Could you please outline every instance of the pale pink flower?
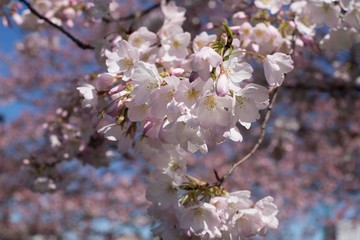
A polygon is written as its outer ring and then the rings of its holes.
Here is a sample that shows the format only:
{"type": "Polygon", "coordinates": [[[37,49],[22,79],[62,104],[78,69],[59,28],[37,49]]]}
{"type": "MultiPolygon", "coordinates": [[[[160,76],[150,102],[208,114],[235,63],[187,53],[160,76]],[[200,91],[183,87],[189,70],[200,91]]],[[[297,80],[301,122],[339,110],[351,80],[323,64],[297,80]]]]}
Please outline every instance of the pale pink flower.
{"type": "Polygon", "coordinates": [[[174,1],[170,1],[167,5],[165,0],[162,0],[161,3],[161,8],[162,12],[165,16],[164,26],[166,24],[171,24],[182,25],[185,19],[185,12],[186,12],[185,8],[176,6],[175,2],[174,1]]]}
{"type": "Polygon", "coordinates": [[[214,34],[209,35],[207,32],[202,32],[194,38],[193,43],[193,48],[194,52],[197,52],[201,50],[201,48],[206,47],[204,46],[209,46],[210,43],[214,42],[217,38],[218,37],[214,34]]]}
{"type": "Polygon", "coordinates": [[[269,38],[268,28],[265,24],[261,22],[261,23],[256,24],[254,28],[253,29],[252,36],[254,40],[256,43],[260,43],[267,42],[269,38]]]}
{"type": "Polygon", "coordinates": [[[268,90],[264,87],[260,85],[250,83],[245,86],[246,87],[242,89],[234,95],[233,100],[232,110],[233,116],[233,124],[239,121],[242,125],[247,126],[246,124],[254,122],[260,118],[259,110],[264,109],[268,104],[269,95],[268,94],[268,90]]]}
{"type": "Polygon", "coordinates": [[[212,92],[207,92],[200,98],[196,106],[195,105],[194,113],[197,117],[201,127],[206,128],[213,128],[224,127],[229,125],[230,118],[230,114],[228,110],[231,105],[231,100],[230,96],[219,97],[219,96],[212,92]]]}
{"type": "Polygon", "coordinates": [[[189,232],[190,236],[193,235],[198,236],[203,238],[206,237],[213,238],[217,237],[221,237],[221,233],[219,228],[221,227],[221,220],[219,215],[216,210],[216,207],[208,203],[201,203],[201,204],[186,208],[179,211],[179,215],[180,228],[184,230],[189,232]]]}
{"type": "Polygon", "coordinates": [[[95,87],[89,84],[84,84],[81,86],[77,87],[77,89],[83,97],[84,98],[82,102],[82,107],[89,108],[93,108],[97,106],[98,102],[98,96],[95,87]]]}
{"type": "Polygon", "coordinates": [[[265,76],[267,81],[270,86],[280,86],[283,82],[284,78],[284,74],[288,73],[293,70],[294,66],[294,63],[290,56],[283,53],[275,53],[272,55],[267,55],[263,62],[265,76]]]}
{"type": "Polygon", "coordinates": [[[138,51],[141,52],[147,51],[149,47],[153,45],[157,42],[157,36],[155,33],[151,32],[145,27],[141,27],[136,31],[135,31],[129,35],[128,42],[134,47],[138,48],[138,51]]]}
{"type": "Polygon", "coordinates": [[[276,229],[277,228],[279,224],[278,220],[276,216],[279,212],[277,207],[274,203],[274,201],[272,197],[268,196],[256,202],[255,207],[259,211],[261,218],[261,220],[264,224],[266,228],[276,229]]]}
{"type": "Polygon", "coordinates": [[[133,94],[135,103],[139,105],[148,102],[150,98],[150,93],[154,90],[158,88],[160,86],[161,78],[154,64],[151,64],[143,62],[139,62],[139,63],[135,68],[132,80],[135,85],[132,94],[133,94]]]}
{"type": "Polygon", "coordinates": [[[191,65],[192,69],[197,72],[202,80],[207,81],[210,77],[210,72],[212,67],[215,68],[222,62],[222,58],[215,50],[210,47],[205,47],[201,48],[201,50],[195,54],[192,60],[191,65]]]}
{"type": "Polygon", "coordinates": [[[171,61],[180,59],[184,59],[189,53],[188,49],[187,48],[190,42],[191,38],[191,37],[190,33],[186,32],[182,33],[180,33],[171,35],[168,37],[161,40],[162,47],[160,50],[160,56],[161,54],[163,60],[166,61],[171,61]]]}
{"type": "Polygon", "coordinates": [[[285,5],[290,3],[290,0],[255,0],[254,5],[255,3],[255,6],[261,9],[267,9],[269,10],[271,14],[276,14],[281,9],[282,5],[285,5]]]}
{"type": "Polygon", "coordinates": [[[167,85],[160,88],[154,90],[150,95],[150,100],[151,112],[152,116],[159,119],[163,119],[165,116],[167,112],[167,105],[173,100],[173,96],[176,89],[180,82],[180,79],[174,76],[169,76],[171,77],[165,77],[164,79],[167,84],[167,85]]]}
{"type": "Polygon", "coordinates": [[[173,183],[173,181],[171,177],[158,171],[157,171],[151,175],[155,179],[153,179],[147,189],[146,194],[146,199],[154,203],[159,209],[164,209],[168,208],[173,205],[177,205],[178,201],[178,191],[176,187],[173,183]]]}
{"type": "Polygon", "coordinates": [[[338,25],[339,21],[339,17],[341,9],[338,5],[335,5],[335,1],[333,0],[309,0],[308,3],[309,4],[305,7],[308,9],[310,19],[319,26],[323,25],[324,24],[328,25],[330,27],[335,27],[338,25]]]}
{"type": "Polygon", "coordinates": [[[212,88],[212,84],[211,80],[205,82],[200,79],[198,79],[190,83],[188,79],[185,79],[180,82],[174,94],[174,98],[176,101],[184,103],[187,107],[191,108],[197,101],[204,91],[209,90],[212,88]]]}
{"type": "Polygon", "coordinates": [[[139,60],[139,53],[138,49],[129,44],[126,40],[121,40],[117,43],[116,50],[115,52],[105,51],[106,58],[107,56],[106,64],[108,68],[108,72],[113,74],[122,73],[124,74],[123,79],[124,81],[128,81],[131,78],[135,68],[139,60]]]}

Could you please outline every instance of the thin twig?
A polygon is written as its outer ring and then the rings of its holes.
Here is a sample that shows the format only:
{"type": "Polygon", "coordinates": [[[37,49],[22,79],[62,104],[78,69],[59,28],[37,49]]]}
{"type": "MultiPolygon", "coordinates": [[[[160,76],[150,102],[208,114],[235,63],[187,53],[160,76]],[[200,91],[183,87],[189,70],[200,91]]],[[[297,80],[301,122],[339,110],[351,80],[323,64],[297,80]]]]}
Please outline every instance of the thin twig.
{"type": "Polygon", "coordinates": [[[86,44],[82,42],[67,31],[62,27],[56,24],[51,21],[46,17],[39,13],[36,9],[32,7],[30,3],[25,0],[18,0],[23,3],[27,6],[27,7],[34,15],[48,23],[50,25],[57,29],[65,35],[70,39],[79,47],[83,49],[88,49],[92,50],[95,49],[94,47],[88,44],[86,44]]]}
{"type": "Polygon", "coordinates": [[[130,20],[134,18],[139,18],[149,13],[153,10],[157,8],[161,5],[161,2],[160,2],[156,4],[155,4],[144,10],[143,11],[135,12],[129,15],[124,17],[120,17],[120,18],[116,20],[118,21],[123,21],[130,20]]]}
{"type": "Polygon", "coordinates": [[[270,118],[271,112],[273,108],[278,92],[278,88],[274,88],[273,91],[273,95],[267,111],[263,122],[261,126],[261,133],[259,137],[257,142],[249,153],[237,162],[233,164],[231,169],[220,179],[219,183],[220,187],[230,175],[231,176],[234,171],[244,162],[252,156],[257,150],[263,141],[265,135],[267,123],[270,118]]]}

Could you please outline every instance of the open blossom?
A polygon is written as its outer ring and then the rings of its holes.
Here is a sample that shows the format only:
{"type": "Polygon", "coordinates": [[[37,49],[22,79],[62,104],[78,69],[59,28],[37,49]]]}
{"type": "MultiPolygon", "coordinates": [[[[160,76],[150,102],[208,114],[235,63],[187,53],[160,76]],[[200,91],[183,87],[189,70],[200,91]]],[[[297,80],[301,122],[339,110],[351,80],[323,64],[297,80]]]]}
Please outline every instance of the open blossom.
{"type": "Polygon", "coordinates": [[[178,194],[177,192],[178,190],[171,177],[167,175],[158,172],[155,173],[153,175],[156,179],[151,183],[147,189],[146,196],[147,199],[155,204],[161,209],[165,209],[175,204],[176,206],[178,199],[178,194]]]}
{"type": "Polygon", "coordinates": [[[191,65],[192,69],[197,72],[202,80],[207,81],[210,77],[210,75],[211,67],[217,68],[216,67],[222,62],[222,58],[213,48],[205,46],[200,51],[195,54],[192,60],[191,65]]]}
{"type": "Polygon", "coordinates": [[[258,43],[262,43],[267,42],[269,38],[268,27],[263,23],[257,23],[253,29],[253,33],[252,36],[255,42],[258,43]]]}
{"type": "Polygon", "coordinates": [[[164,25],[181,25],[185,20],[185,14],[186,10],[182,7],[176,6],[175,2],[171,1],[167,4],[166,5],[166,1],[162,0],[161,3],[161,8],[162,12],[165,16],[164,25]]]}
{"type": "Polygon", "coordinates": [[[127,41],[123,40],[120,40],[117,44],[115,52],[111,52],[107,51],[105,53],[107,58],[106,63],[106,64],[108,68],[108,72],[113,74],[122,73],[124,74],[123,79],[125,81],[129,80],[134,72],[134,69],[137,64],[139,60],[139,54],[138,49],[130,45],[127,41]]]}
{"type": "Polygon", "coordinates": [[[220,70],[220,76],[219,78],[224,75],[225,75],[229,85],[229,89],[236,91],[240,90],[240,84],[243,80],[247,80],[251,78],[252,76],[253,69],[249,63],[243,62],[240,63],[238,57],[230,57],[230,59],[222,63],[219,72],[220,70]]]}
{"type": "Polygon", "coordinates": [[[221,97],[214,93],[209,91],[202,96],[201,97],[198,102],[194,109],[194,113],[198,118],[200,125],[204,128],[215,128],[223,126],[223,127],[228,126],[230,119],[230,115],[228,110],[225,110],[230,107],[231,103],[231,98],[228,96],[221,97]]]}
{"type": "Polygon", "coordinates": [[[186,32],[183,32],[174,34],[162,39],[161,44],[162,42],[162,47],[160,51],[162,56],[163,61],[171,61],[180,59],[184,59],[188,54],[188,50],[187,48],[190,43],[191,37],[190,33],[186,32]]]}
{"type": "Polygon", "coordinates": [[[323,24],[325,24],[331,27],[335,27],[338,25],[339,21],[339,17],[341,9],[338,5],[335,5],[334,0],[309,0],[306,7],[308,10],[310,19],[319,26],[323,24]]]}
{"type": "Polygon", "coordinates": [[[151,112],[153,117],[160,119],[164,118],[167,112],[167,108],[168,104],[172,101],[174,93],[176,89],[180,82],[180,81],[181,80],[174,76],[172,76],[164,78],[164,80],[167,84],[167,85],[160,88],[154,90],[150,95],[151,112]]]}
{"type": "Polygon", "coordinates": [[[133,94],[135,103],[138,104],[142,104],[148,102],[150,98],[150,94],[153,90],[157,89],[160,85],[160,77],[156,68],[155,65],[143,62],[139,62],[139,63],[135,68],[135,70],[133,76],[133,81],[135,85],[134,88],[133,94]]]}
{"type": "Polygon", "coordinates": [[[211,80],[207,81],[203,81],[199,78],[192,82],[190,82],[187,78],[186,80],[182,80],[178,86],[174,94],[174,99],[179,102],[184,103],[187,107],[191,108],[197,101],[204,91],[209,90],[211,90],[212,86],[211,80]]]}
{"type": "Polygon", "coordinates": [[[246,86],[233,96],[233,106],[232,104],[233,119],[234,123],[239,122],[245,126],[250,126],[247,124],[254,122],[260,118],[259,110],[266,108],[268,104],[269,98],[268,90],[264,87],[256,84],[250,84],[245,85],[246,86]]]}
{"type": "Polygon", "coordinates": [[[202,204],[183,209],[183,210],[180,214],[179,220],[181,229],[189,231],[189,236],[194,235],[204,237],[208,236],[211,239],[217,237],[221,237],[221,233],[219,228],[221,223],[221,220],[215,206],[207,203],[202,203],[202,204]]]}
{"type": "Polygon", "coordinates": [[[145,27],[141,27],[136,31],[135,31],[129,35],[128,41],[133,47],[138,48],[139,52],[143,52],[147,50],[148,50],[149,47],[153,45],[157,42],[157,38],[156,34],[150,31],[145,27]]]}
{"type": "Polygon", "coordinates": [[[78,87],[77,88],[77,89],[83,97],[84,98],[82,102],[82,107],[90,108],[92,107],[96,107],[98,102],[98,99],[97,92],[94,86],[93,86],[89,84],[83,84],[82,86],[78,87]]]}
{"type": "Polygon", "coordinates": [[[269,196],[266,197],[256,202],[255,207],[260,212],[261,220],[264,224],[264,227],[275,229],[277,228],[279,224],[278,219],[277,220],[276,216],[278,213],[278,209],[274,202],[273,198],[269,196]]]}
{"type": "Polygon", "coordinates": [[[280,86],[282,83],[284,79],[284,74],[288,73],[293,70],[294,66],[293,65],[294,63],[290,56],[283,53],[275,53],[272,55],[267,55],[263,63],[265,76],[267,81],[270,86],[280,86]]]}
{"type": "Polygon", "coordinates": [[[285,5],[290,3],[290,0],[255,0],[255,6],[261,9],[266,9],[270,10],[271,14],[273,14],[277,13],[281,9],[282,5],[285,5]]]}
{"type": "Polygon", "coordinates": [[[193,48],[194,52],[197,52],[202,48],[209,45],[210,43],[214,42],[217,38],[217,36],[213,34],[209,35],[207,32],[203,32],[198,35],[197,35],[193,41],[193,48]]]}

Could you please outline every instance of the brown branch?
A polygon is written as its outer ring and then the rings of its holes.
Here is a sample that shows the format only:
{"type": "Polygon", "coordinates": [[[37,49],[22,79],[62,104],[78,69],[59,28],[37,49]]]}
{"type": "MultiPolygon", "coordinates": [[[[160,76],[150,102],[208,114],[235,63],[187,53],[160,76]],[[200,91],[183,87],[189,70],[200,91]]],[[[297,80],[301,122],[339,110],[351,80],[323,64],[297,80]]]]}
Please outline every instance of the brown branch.
{"type": "Polygon", "coordinates": [[[259,137],[257,142],[248,154],[232,165],[231,169],[228,172],[228,173],[223,176],[218,183],[220,187],[230,175],[231,176],[234,171],[244,162],[252,156],[257,150],[263,141],[265,135],[266,129],[267,124],[270,118],[271,112],[273,108],[276,98],[278,94],[278,88],[274,88],[273,91],[273,95],[267,111],[263,122],[261,126],[261,133],[259,137]]]}
{"type": "Polygon", "coordinates": [[[94,47],[88,44],[86,44],[82,42],[62,27],[56,24],[51,21],[46,17],[39,13],[36,9],[32,7],[30,3],[25,0],[20,0],[18,1],[24,3],[31,12],[40,19],[44,20],[46,22],[50,25],[55,28],[61,32],[74,42],[77,46],[85,50],[88,49],[92,50],[95,49],[94,47]]]}
{"type": "Polygon", "coordinates": [[[158,3],[153,5],[146,9],[142,11],[135,12],[127,16],[121,17],[118,19],[116,20],[119,21],[125,21],[130,20],[134,18],[142,18],[140,17],[144,16],[152,11],[157,8],[161,6],[161,2],[158,3]]]}

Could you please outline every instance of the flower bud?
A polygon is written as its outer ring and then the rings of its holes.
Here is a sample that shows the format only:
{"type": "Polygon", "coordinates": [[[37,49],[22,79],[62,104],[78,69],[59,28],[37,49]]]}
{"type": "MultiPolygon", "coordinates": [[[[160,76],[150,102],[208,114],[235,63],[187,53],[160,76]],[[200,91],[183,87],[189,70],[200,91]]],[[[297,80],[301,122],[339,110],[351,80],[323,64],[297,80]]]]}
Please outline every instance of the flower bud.
{"type": "Polygon", "coordinates": [[[186,71],[182,68],[175,68],[171,70],[170,74],[178,77],[184,74],[185,72],[186,71]]]}
{"type": "Polygon", "coordinates": [[[96,81],[95,86],[98,91],[106,91],[110,86],[113,82],[113,75],[108,73],[103,73],[98,75],[96,81]]]}
{"type": "Polygon", "coordinates": [[[229,82],[228,78],[226,74],[220,74],[220,75],[216,83],[216,93],[217,95],[222,97],[226,96],[229,92],[229,82]]]}

